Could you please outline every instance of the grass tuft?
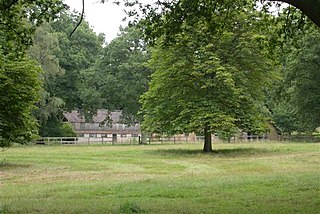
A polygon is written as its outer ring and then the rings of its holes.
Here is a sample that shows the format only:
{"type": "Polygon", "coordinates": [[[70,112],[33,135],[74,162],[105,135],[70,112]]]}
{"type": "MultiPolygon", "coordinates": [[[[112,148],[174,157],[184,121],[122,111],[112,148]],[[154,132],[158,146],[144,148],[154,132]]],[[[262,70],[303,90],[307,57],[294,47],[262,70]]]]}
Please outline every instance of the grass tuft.
{"type": "Polygon", "coordinates": [[[119,213],[124,214],[140,213],[144,213],[143,212],[142,208],[138,205],[138,203],[130,201],[128,201],[123,204],[121,204],[119,209],[119,213]]]}

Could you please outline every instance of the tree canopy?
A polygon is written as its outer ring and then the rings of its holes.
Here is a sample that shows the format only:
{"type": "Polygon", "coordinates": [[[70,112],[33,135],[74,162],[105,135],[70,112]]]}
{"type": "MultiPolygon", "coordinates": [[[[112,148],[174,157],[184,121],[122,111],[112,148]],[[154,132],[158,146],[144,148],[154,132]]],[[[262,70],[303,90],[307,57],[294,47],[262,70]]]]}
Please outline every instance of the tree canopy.
{"type": "Polygon", "coordinates": [[[41,91],[41,81],[39,77],[41,74],[41,69],[39,65],[25,55],[27,49],[32,43],[32,37],[37,26],[46,21],[56,18],[60,11],[64,8],[64,4],[60,1],[16,1],[1,1],[0,8],[1,15],[0,20],[0,101],[0,147],[9,146],[13,142],[25,143],[30,140],[37,132],[36,122],[32,116],[32,112],[35,107],[35,103],[39,100],[41,91]]]}
{"type": "Polygon", "coordinates": [[[271,104],[272,116],[278,127],[285,133],[290,134],[295,131],[304,132],[311,132],[320,126],[319,115],[319,40],[319,29],[315,28],[311,28],[306,30],[303,35],[299,34],[295,35],[291,40],[287,42],[283,48],[283,50],[280,54],[282,66],[280,73],[282,80],[276,84],[273,94],[274,100],[271,104]]]}
{"type": "Polygon", "coordinates": [[[149,54],[141,31],[137,28],[133,26],[122,29],[118,37],[116,38],[104,48],[101,59],[99,59],[95,65],[86,71],[85,89],[83,91],[83,103],[92,109],[105,108],[111,110],[122,110],[129,123],[137,120],[137,114],[140,108],[139,98],[147,89],[148,76],[150,75],[151,71],[145,66],[149,58],[149,54]]]}
{"type": "MultiPolygon", "coordinates": [[[[180,32],[175,35],[174,41],[167,45],[166,40],[158,40],[154,49],[150,66],[156,71],[152,76],[149,90],[142,96],[142,110],[144,117],[143,128],[150,132],[174,134],[174,133],[193,132],[205,134],[204,152],[211,152],[211,133],[216,133],[222,136],[230,136],[240,130],[254,132],[263,131],[264,121],[261,112],[263,89],[272,77],[272,66],[268,61],[260,44],[263,37],[253,26],[258,14],[254,12],[248,13],[247,8],[242,8],[230,14],[228,21],[218,13],[212,15],[210,19],[198,17],[191,22],[182,23],[180,32]],[[223,23],[221,27],[216,29],[216,23],[223,23]]],[[[216,10],[223,10],[226,5],[220,5],[216,10]]]]}

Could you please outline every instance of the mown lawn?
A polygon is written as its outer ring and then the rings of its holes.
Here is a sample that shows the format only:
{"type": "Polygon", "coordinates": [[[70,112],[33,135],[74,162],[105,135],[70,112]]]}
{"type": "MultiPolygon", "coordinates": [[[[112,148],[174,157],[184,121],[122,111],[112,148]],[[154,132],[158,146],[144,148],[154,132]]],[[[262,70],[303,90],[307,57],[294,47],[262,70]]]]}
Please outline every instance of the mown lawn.
{"type": "Polygon", "coordinates": [[[147,213],[320,213],[320,144],[312,143],[270,143],[214,144],[215,153],[209,155],[201,153],[202,144],[114,146],[99,145],[91,146],[31,146],[15,147],[0,153],[0,212],[7,213],[121,213],[127,211],[147,213]]]}

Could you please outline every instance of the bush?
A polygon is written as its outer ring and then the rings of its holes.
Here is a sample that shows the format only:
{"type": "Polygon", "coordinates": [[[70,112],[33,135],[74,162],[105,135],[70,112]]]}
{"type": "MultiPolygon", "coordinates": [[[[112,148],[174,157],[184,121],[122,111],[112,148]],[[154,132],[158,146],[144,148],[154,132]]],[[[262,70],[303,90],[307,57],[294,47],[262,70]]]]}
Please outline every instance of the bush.
{"type": "Polygon", "coordinates": [[[49,119],[48,121],[40,126],[39,133],[41,137],[76,137],[77,135],[74,130],[72,126],[69,122],[63,122],[57,119],[49,119]]]}
{"type": "Polygon", "coordinates": [[[72,126],[69,122],[63,122],[61,125],[61,132],[64,138],[65,137],[76,137],[77,135],[74,130],[72,126]]]}

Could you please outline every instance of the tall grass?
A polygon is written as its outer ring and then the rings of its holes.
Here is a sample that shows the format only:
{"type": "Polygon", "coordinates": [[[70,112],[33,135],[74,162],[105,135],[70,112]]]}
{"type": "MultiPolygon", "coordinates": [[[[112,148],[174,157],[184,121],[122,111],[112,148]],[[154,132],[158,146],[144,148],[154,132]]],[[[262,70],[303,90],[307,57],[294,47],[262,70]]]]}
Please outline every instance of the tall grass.
{"type": "Polygon", "coordinates": [[[200,144],[125,146],[88,145],[84,146],[31,146],[16,147],[0,153],[0,209],[4,213],[319,213],[320,207],[320,144],[308,143],[270,143],[220,144],[214,144],[215,152],[211,154],[202,154],[200,144]]]}

